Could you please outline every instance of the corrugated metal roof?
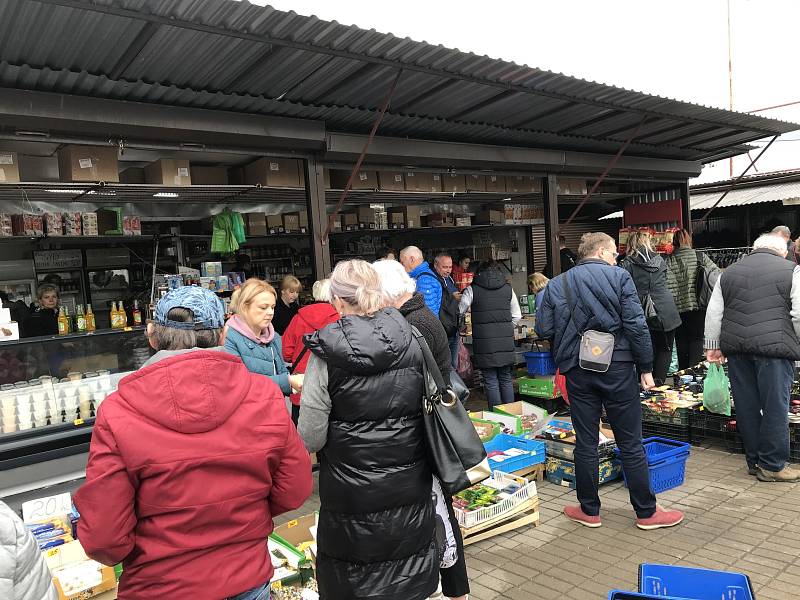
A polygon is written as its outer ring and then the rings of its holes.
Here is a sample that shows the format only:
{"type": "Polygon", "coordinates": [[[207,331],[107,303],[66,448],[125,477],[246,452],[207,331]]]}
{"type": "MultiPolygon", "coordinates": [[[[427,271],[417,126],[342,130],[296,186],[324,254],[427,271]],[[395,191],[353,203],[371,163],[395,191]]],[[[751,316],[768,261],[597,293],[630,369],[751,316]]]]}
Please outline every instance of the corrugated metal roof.
{"type": "Polygon", "coordinates": [[[627,151],[631,155],[709,161],[746,151],[747,142],[800,128],[793,124],[652,96],[382,33],[230,0],[0,0],[0,86],[147,102],[323,120],[330,131],[365,133],[371,124],[398,69],[404,69],[391,105],[380,131],[381,135],[530,147],[546,147],[614,153],[644,118],[637,140],[627,151]]]}
{"type": "MultiPolygon", "coordinates": [[[[727,194],[720,204],[719,208],[769,202],[800,199],[800,181],[789,181],[791,182],[778,183],[767,185],[739,188],[735,188],[727,194]]],[[[691,194],[691,210],[709,209],[718,201],[725,190],[711,193],[691,194]]]]}

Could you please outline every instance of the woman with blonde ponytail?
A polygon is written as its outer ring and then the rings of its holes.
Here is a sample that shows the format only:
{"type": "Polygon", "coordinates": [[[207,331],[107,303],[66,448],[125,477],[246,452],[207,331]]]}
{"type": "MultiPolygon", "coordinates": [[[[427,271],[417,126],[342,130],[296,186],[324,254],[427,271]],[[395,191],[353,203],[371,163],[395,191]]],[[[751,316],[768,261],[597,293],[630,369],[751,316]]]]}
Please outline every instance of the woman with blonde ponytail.
{"type": "Polygon", "coordinates": [[[381,308],[384,302],[380,277],[374,268],[363,260],[339,262],[331,276],[331,302],[342,318],[304,339],[311,355],[306,369],[298,429],[309,452],[317,452],[320,464],[320,508],[318,532],[317,578],[321,597],[330,600],[379,597],[383,600],[423,600],[432,595],[438,586],[439,568],[435,538],[435,506],[431,498],[432,471],[427,459],[421,409],[424,386],[422,353],[404,316],[396,308],[381,308]]]}

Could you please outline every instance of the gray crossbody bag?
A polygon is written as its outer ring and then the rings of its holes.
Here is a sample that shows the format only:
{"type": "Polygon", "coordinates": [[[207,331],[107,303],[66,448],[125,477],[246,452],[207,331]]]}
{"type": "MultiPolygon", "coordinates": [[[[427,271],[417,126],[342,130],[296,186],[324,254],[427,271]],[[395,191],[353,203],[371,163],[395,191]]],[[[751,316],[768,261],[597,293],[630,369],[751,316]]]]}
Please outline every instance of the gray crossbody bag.
{"type": "MultiPolygon", "coordinates": [[[[602,373],[607,372],[611,364],[615,345],[615,338],[613,334],[591,330],[582,331],[578,330],[580,336],[579,357],[579,366],[584,370],[602,373]]],[[[564,285],[566,298],[572,319],[577,330],[578,323],[575,317],[575,310],[573,305],[568,273],[564,277],[564,285]]]]}

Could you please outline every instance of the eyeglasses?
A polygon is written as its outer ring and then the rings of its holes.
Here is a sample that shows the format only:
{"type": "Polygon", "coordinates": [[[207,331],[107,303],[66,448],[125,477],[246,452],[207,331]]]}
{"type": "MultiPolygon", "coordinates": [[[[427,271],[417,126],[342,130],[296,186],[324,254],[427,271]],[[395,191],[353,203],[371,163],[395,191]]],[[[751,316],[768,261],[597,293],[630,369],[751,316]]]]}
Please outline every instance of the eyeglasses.
{"type": "Polygon", "coordinates": [[[605,251],[611,253],[614,259],[617,259],[619,256],[619,252],[610,250],[608,248],[604,248],[605,251]]]}

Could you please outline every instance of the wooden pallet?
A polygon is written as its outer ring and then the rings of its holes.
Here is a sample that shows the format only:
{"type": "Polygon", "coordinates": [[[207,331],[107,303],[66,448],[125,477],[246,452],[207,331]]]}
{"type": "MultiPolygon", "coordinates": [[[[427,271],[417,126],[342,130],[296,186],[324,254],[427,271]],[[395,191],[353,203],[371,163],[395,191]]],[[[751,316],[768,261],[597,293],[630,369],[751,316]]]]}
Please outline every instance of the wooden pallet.
{"type": "Polygon", "coordinates": [[[469,528],[460,528],[465,546],[511,531],[530,525],[538,526],[540,522],[538,496],[528,500],[517,507],[515,511],[509,514],[502,515],[469,528]]]}
{"type": "Polygon", "coordinates": [[[535,481],[539,482],[544,480],[546,469],[545,463],[541,463],[513,472],[512,475],[522,477],[530,481],[535,481]]]}

